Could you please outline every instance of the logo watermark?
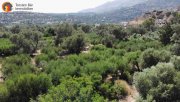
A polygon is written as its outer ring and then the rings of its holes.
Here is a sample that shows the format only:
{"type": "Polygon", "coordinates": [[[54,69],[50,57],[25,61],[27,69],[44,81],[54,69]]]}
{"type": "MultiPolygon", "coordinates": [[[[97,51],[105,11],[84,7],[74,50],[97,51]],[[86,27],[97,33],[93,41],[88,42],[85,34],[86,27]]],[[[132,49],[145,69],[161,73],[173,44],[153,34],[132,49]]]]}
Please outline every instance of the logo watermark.
{"type": "Polygon", "coordinates": [[[2,10],[5,12],[11,12],[13,7],[12,3],[8,2],[4,2],[2,5],[2,10]]]}
{"type": "Polygon", "coordinates": [[[4,12],[8,12],[19,11],[27,11],[25,12],[33,11],[33,5],[34,7],[33,3],[14,3],[8,2],[4,2],[2,5],[2,9],[4,12]]]}
{"type": "Polygon", "coordinates": [[[15,11],[33,11],[33,4],[31,3],[15,3],[15,11]]]}

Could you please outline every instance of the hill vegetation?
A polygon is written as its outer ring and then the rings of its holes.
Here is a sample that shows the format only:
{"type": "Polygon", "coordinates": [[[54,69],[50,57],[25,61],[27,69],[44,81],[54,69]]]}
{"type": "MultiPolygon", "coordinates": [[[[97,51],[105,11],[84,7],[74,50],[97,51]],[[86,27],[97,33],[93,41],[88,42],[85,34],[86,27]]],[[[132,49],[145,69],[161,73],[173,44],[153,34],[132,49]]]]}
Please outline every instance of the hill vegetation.
{"type": "Polygon", "coordinates": [[[22,12],[2,13],[0,13],[0,24],[7,24],[5,25],[14,24],[40,24],[56,24],[64,22],[75,23],[82,24],[80,23],[92,24],[101,23],[99,24],[111,23],[115,23],[117,24],[121,22],[133,20],[134,18],[138,17],[146,12],[152,11],[155,10],[176,10],[179,5],[180,5],[180,1],[178,0],[115,0],[99,7],[93,9],[92,12],[88,10],[87,12],[71,13],[63,14],[65,13],[60,14],[42,13],[22,12]]]}
{"type": "Polygon", "coordinates": [[[173,19],[169,22],[161,27],[155,25],[155,20],[153,17],[145,20],[142,24],[135,26],[128,26],[127,28],[114,24],[102,24],[98,26],[81,24],[72,24],[66,23],[50,25],[19,25],[8,27],[0,26],[0,36],[1,34],[0,43],[0,63],[2,66],[1,70],[2,74],[0,78],[3,80],[0,84],[0,101],[3,102],[78,102],[117,102],[131,95],[131,87],[135,86],[139,93],[138,97],[133,99],[139,102],[176,102],[180,100],[180,55],[180,14],[176,12],[173,19]]]}

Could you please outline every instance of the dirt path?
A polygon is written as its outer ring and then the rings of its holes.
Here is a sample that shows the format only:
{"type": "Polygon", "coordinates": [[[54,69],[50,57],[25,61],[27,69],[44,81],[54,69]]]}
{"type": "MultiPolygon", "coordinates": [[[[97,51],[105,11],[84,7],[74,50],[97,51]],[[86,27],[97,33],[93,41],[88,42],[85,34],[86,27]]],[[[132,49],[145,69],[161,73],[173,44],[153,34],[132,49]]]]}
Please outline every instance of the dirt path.
{"type": "Polygon", "coordinates": [[[36,56],[37,56],[41,54],[41,50],[37,50],[36,53],[33,54],[34,57],[31,58],[31,63],[35,66],[36,66],[35,57],[36,56]]]}
{"type": "Polygon", "coordinates": [[[4,82],[3,77],[3,75],[1,71],[2,65],[0,62],[0,83],[4,82]]]}
{"type": "Polygon", "coordinates": [[[83,53],[87,54],[88,53],[89,53],[91,49],[94,45],[90,44],[87,46],[86,46],[82,52],[83,53]]]}
{"type": "MultiPolygon", "coordinates": [[[[137,97],[139,97],[139,93],[136,88],[135,86],[129,85],[126,81],[122,80],[116,80],[115,83],[120,83],[124,85],[126,90],[127,90],[128,94],[129,95],[124,98],[125,99],[120,99],[119,102],[136,102],[137,97]]],[[[110,75],[109,74],[105,80],[105,82],[108,82],[112,80],[112,76],[110,75]]]]}
{"type": "Polygon", "coordinates": [[[32,54],[35,56],[40,55],[41,54],[41,50],[37,50],[36,53],[32,54]]]}
{"type": "Polygon", "coordinates": [[[36,66],[35,58],[31,58],[31,61],[32,65],[36,66]]]}

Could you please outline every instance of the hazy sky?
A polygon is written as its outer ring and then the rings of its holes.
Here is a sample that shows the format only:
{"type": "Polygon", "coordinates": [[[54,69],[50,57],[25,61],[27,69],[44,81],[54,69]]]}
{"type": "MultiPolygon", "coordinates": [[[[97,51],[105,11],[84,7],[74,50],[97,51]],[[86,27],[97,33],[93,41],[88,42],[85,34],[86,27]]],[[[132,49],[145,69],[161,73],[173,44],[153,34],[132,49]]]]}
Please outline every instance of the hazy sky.
{"type": "Polygon", "coordinates": [[[102,4],[109,1],[114,1],[112,0],[0,0],[2,1],[1,4],[0,2],[1,6],[3,1],[4,3],[4,1],[8,1],[14,4],[12,5],[15,5],[15,3],[33,3],[34,5],[34,10],[32,11],[36,12],[51,13],[64,13],[73,12],[77,12],[83,9],[92,8],[93,8],[102,4]]]}

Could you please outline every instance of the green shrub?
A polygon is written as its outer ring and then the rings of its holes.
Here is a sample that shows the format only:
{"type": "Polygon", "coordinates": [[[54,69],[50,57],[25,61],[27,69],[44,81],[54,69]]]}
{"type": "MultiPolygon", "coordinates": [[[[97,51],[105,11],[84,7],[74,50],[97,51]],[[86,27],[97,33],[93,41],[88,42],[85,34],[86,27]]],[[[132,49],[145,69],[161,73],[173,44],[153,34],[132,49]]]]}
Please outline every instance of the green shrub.
{"type": "Polygon", "coordinates": [[[85,33],[90,33],[91,31],[91,26],[89,25],[84,25],[83,24],[82,29],[85,33]]]}
{"type": "Polygon", "coordinates": [[[144,99],[146,99],[149,94],[153,99],[154,100],[158,102],[169,101],[175,101],[179,100],[178,96],[179,92],[179,90],[173,90],[179,87],[177,83],[177,82],[178,81],[173,79],[177,79],[177,73],[175,69],[174,68],[173,64],[169,63],[161,63],[156,66],[155,66],[150,69],[146,69],[142,72],[138,73],[135,74],[134,79],[134,83],[137,88],[144,99]]]}
{"type": "Polygon", "coordinates": [[[150,18],[146,20],[145,20],[142,25],[142,26],[148,30],[149,31],[150,31],[154,30],[155,20],[156,19],[150,18]]]}
{"type": "Polygon", "coordinates": [[[172,37],[171,36],[171,41],[176,42],[174,43],[179,43],[180,39],[180,24],[175,24],[171,26],[173,27],[172,28],[174,33],[172,37]]]}
{"type": "Polygon", "coordinates": [[[124,97],[128,95],[128,89],[126,89],[127,85],[128,84],[124,81],[119,81],[121,80],[117,81],[116,81],[114,85],[113,84],[111,91],[112,89],[112,92],[111,94],[116,97],[117,99],[120,98],[124,97]],[[116,93],[114,94],[112,94],[112,93],[116,93]]]}
{"type": "Polygon", "coordinates": [[[93,50],[103,51],[107,49],[106,48],[104,45],[98,44],[100,45],[93,46],[92,49],[93,50]]]}
{"type": "Polygon", "coordinates": [[[104,96],[111,100],[116,100],[124,98],[127,94],[128,96],[128,89],[126,89],[127,83],[124,82],[126,81],[117,80],[114,84],[112,83],[107,82],[102,84],[101,83],[100,90],[103,95],[104,96]]]}
{"type": "Polygon", "coordinates": [[[62,24],[57,26],[55,30],[56,37],[55,38],[55,45],[57,46],[62,43],[64,37],[71,36],[73,32],[73,26],[69,24],[65,23],[62,24]]]}
{"type": "Polygon", "coordinates": [[[111,33],[110,32],[108,25],[103,24],[97,27],[96,28],[96,33],[101,36],[103,36],[111,33]]]}
{"type": "Polygon", "coordinates": [[[117,28],[115,28],[112,32],[112,33],[115,37],[116,39],[121,40],[125,40],[127,35],[127,34],[123,28],[121,27],[117,28]]]}
{"type": "Polygon", "coordinates": [[[83,35],[79,34],[77,35],[72,36],[65,40],[67,41],[64,42],[64,46],[70,53],[74,53],[79,54],[81,51],[81,49],[82,51],[85,45],[85,40],[83,35]]]}
{"type": "Polygon", "coordinates": [[[180,57],[178,56],[173,56],[171,59],[171,63],[173,63],[175,67],[176,70],[180,71],[180,57]]]}
{"type": "Polygon", "coordinates": [[[86,34],[85,39],[86,37],[87,42],[88,42],[94,45],[100,44],[103,37],[99,35],[98,35],[95,33],[89,33],[91,34],[86,34]]]}
{"type": "Polygon", "coordinates": [[[8,39],[1,38],[0,41],[0,56],[6,55],[5,56],[11,55],[16,53],[15,50],[15,46],[12,42],[11,44],[11,41],[8,39]]]}
{"type": "Polygon", "coordinates": [[[162,48],[162,44],[159,42],[155,40],[149,40],[135,39],[136,40],[132,40],[125,42],[121,42],[115,46],[117,47],[116,48],[124,49],[128,52],[135,51],[139,51],[137,50],[143,51],[149,48],[159,49],[162,48]]]}
{"type": "Polygon", "coordinates": [[[49,55],[44,54],[40,54],[42,55],[39,55],[35,57],[35,61],[38,66],[40,66],[41,62],[44,61],[48,62],[50,59],[48,56],[49,55]]]}
{"type": "Polygon", "coordinates": [[[92,102],[108,102],[108,100],[104,98],[104,97],[97,93],[93,95],[95,96],[92,97],[92,102]]]}
{"type": "Polygon", "coordinates": [[[102,40],[102,44],[109,48],[112,48],[113,46],[114,41],[115,39],[111,36],[110,35],[108,36],[103,38],[102,40]]]}
{"type": "Polygon", "coordinates": [[[41,64],[45,63],[44,64],[50,61],[58,59],[57,58],[57,49],[54,49],[53,47],[49,47],[47,48],[42,50],[42,54],[38,55],[35,57],[35,61],[37,65],[37,66],[42,67],[44,66],[41,64]]]}
{"type": "Polygon", "coordinates": [[[142,35],[146,33],[147,32],[145,28],[141,26],[136,26],[138,27],[129,27],[128,26],[127,31],[129,35],[134,34],[141,34],[142,35]]]}
{"type": "Polygon", "coordinates": [[[17,25],[13,26],[10,30],[13,34],[17,34],[18,33],[22,30],[21,29],[19,25],[17,25]]]}
{"type": "Polygon", "coordinates": [[[172,49],[171,50],[174,55],[180,56],[180,44],[176,43],[172,46],[172,49]]]}
{"type": "Polygon", "coordinates": [[[45,95],[40,96],[38,99],[39,102],[46,102],[44,101],[52,102],[56,101],[57,102],[67,101],[71,101],[80,102],[78,101],[86,102],[94,100],[96,98],[98,98],[98,100],[104,100],[102,101],[106,100],[101,96],[97,94],[99,93],[95,93],[93,89],[94,87],[92,81],[90,77],[84,77],[76,78],[66,77],[62,80],[61,84],[56,87],[54,87],[48,91],[49,92],[45,95]]]}
{"type": "Polygon", "coordinates": [[[1,102],[6,102],[8,98],[8,94],[9,95],[7,87],[4,85],[0,84],[0,98],[1,102]]]}
{"type": "Polygon", "coordinates": [[[105,74],[110,71],[113,72],[115,72],[115,68],[116,69],[115,65],[112,65],[114,64],[106,61],[98,61],[96,62],[90,63],[84,66],[83,70],[82,68],[82,73],[85,73],[90,74],[94,72],[99,73],[101,75],[105,74]]]}
{"type": "Polygon", "coordinates": [[[173,30],[170,25],[171,24],[168,24],[166,25],[162,28],[161,29],[159,32],[160,32],[160,41],[165,45],[172,43],[171,42],[171,38],[173,34],[173,30]]]}
{"type": "Polygon", "coordinates": [[[59,49],[55,47],[51,46],[47,46],[43,48],[42,49],[42,53],[46,54],[50,55],[49,54],[53,53],[57,53],[59,49]]]}
{"type": "Polygon", "coordinates": [[[44,36],[55,36],[55,29],[51,27],[49,27],[46,29],[46,33],[48,33],[44,36]]]}
{"type": "Polygon", "coordinates": [[[149,49],[145,50],[142,54],[140,58],[141,62],[141,67],[144,68],[150,67],[157,64],[159,62],[169,62],[170,58],[170,53],[166,51],[159,51],[152,49],[149,49]]]}
{"type": "Polygon", "coordinates": [[[32,67],[30,61],[31,63],[30,58],[28,55],[24,55],[20,54],[22,55],[17,55],[6,58],[3,62],[2,67],[2,71],[4,76],[7,77],[12,77],[14,75],[18,75],[26,73],[31,73],[35,71],[34,67],[32,67]]]}
{"type": "Polygon", "coordinates": [[[26,29],[22,31],[21,30],[20,34],[16,34],[12,35],[10,39],[12,43],[16,46],[19,52],[21,52],[31,54],[35,52],[38,48],[39,46],[39,42],[42,36],[42,33],[38,31],[34,31],[31,29],[26,29]]]}
{"type": "Polygon", "coordinates": [[[74,65],[72,61],[60,60],[56,60],[58,61],[50,61],[48,64],[45,68],[45,72],[48,74],[50,74],[52,78],[53,84],[58,85],[60,81],[60,79],[64,76],[69,75],[73,76],[77,74],[78,74],[79,70],[78,71],[79,66],[74,65]]]}
{"type": "Polygon", "coordinates": [[[8,89],[9,95],[8,94],[8,99],[5,101],[10,102],[27,102],[31,99],[29,98],[35,99],[39,94],[43,94],[47,92],[47,91],[52,85],[51,80],[47,75],[43,74],[37,75],[32,74],[28,74],[26,75],[21,75],[21,76],[16,78],[13,80],[8,80],[6,84],[8,89]]]}

